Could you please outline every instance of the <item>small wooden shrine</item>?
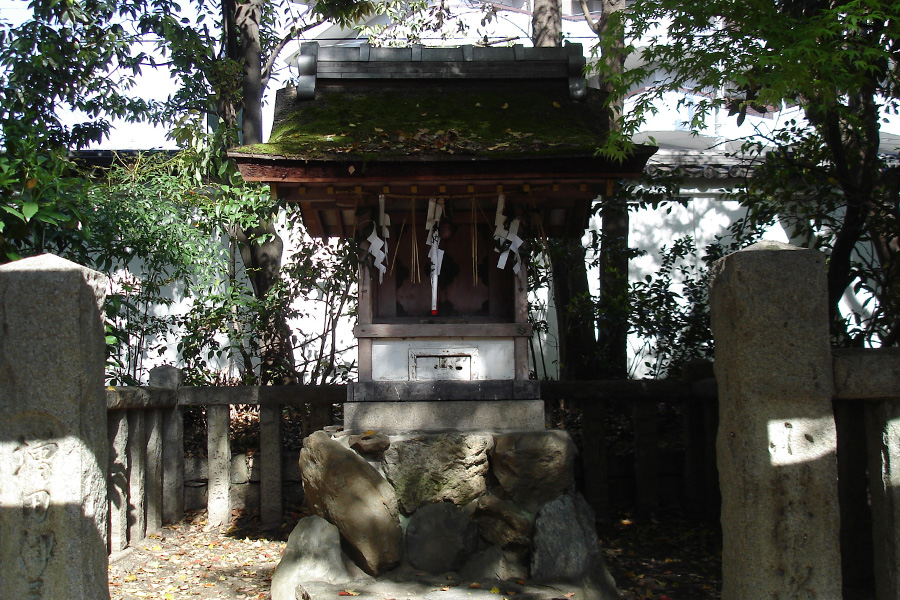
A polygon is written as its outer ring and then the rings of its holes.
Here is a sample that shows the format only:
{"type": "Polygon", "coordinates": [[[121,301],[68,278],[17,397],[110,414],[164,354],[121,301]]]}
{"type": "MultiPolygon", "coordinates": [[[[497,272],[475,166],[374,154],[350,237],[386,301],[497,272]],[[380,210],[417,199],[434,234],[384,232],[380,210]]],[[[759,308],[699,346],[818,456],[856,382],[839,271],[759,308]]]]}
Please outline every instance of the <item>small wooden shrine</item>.
{"type": "Polygon", "coordinates": [[[359,381],[350,388],[344,420],[356,414],[349,403],[523,401],[540,399],[538,382],[530,378],[528,351],[532,330],[527,317],[527,266],[547,236],[582,236],[593,200],[609,189],[615,180],[636,177],[655,148],[642,147],[621,163],[595,155],[608,130],[608,117],[601,93],[586,86],[581,45],[572,44],[559,48],[477,48],[423,48],[324,47],[304,43],[295,60],[300,74],[294,85],[278,92],[276,120],[269,143],[231,150],[245,180],[268,182],[277,198],[298,203],[310,236],[356,238],[365,253],[359,284],[359,319],[354,331],[359,343],[359,381]]]}

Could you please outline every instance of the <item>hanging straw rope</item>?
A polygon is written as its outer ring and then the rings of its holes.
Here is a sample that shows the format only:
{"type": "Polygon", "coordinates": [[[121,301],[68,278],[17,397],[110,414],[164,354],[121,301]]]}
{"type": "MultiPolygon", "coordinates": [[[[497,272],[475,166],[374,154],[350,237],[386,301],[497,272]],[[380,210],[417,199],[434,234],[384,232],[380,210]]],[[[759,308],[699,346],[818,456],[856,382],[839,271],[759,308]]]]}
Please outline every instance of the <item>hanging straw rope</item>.
{"type": "Polygon", "coordinates": [[[537,222],[537,233],[541,250],[544,254],[544,257],[549,261],[550,253],[548,239],[543,224],[543,219],[540,212],[538,211],[535,199],[530,186],[527,192],[528,197],[530,200],[533,213],[534,216],[532,220],[537,222]]]}
{"type": "Polygon", "coordinates": [[[472,259],[473,281],[474,286],[478,286],[478,242],[477,219],[477,200],[475,195],[473,193],[471,200],[471,220],[472,242],[472,259]]]}
{"type": "Polygon", "coordinates": [[[394,250],[390,268],[390,274],[393,275],[394,271],[394,266],[396,262],[397,256],[399,252],[400,241],[402,240],[403,233],[405,229],[406,222],[406,218],[404,216],[397,239],[394,250]]]}
{"type": "Polygon", "coordinates": [[[410,283],[421,283],[420,268],[417,241],[417,229],[415,215],[415,207],[416,199],[414,195],[410,202],[411,228],[411,256],[410,279],[410,283]]]}

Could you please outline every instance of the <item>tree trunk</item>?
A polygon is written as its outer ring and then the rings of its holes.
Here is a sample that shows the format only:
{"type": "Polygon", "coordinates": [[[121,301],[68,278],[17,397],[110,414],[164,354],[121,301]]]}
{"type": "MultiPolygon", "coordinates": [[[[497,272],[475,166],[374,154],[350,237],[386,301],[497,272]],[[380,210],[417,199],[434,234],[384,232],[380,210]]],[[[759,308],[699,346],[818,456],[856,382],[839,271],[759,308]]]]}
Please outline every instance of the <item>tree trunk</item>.
{"type": "Polygon", "coordinates": [[[600,295],[598,309],[599,318],[598,323],[599,378],[619,379],[628,377],[627,344],[627,336],[629,328],[630,304],[628,285],[629,256],[628,249],[629,216],[626,199],[619,193],[604,197],[601,211],[602,227],[600,263],[600,295]]]}
{"type": "Polygon", "coordinates": [[[558,326],[559,378],[565,380],[596,379],[596,360],[597,351],[594,333],[594,313],[578,299],[585,298],[589,295],[585,250],[580,239],[565,239],[560,246],[560,252],[553,257],[551,266],[554,301],[556,308],[558,326]]]}
{"type": "Polygon", "coordinates": [[[562,28],[560,0],[535,0],[532,18],[532,42],[535,47],[556,47],[560,45],[562,28]]]}
{"type": "Polygon", "coordinates": [[[243,0],[236,5],[235,16],[235,23],[240,32],[241,50],[241,57],[243,61],[243,114],[242,129],[244,145],[262,143],[262,61],[259,26],[262,13],[262,0],[243,0]]]}
{"type": "MultiPolygon", "coordinates": [[[[578,238],[563,240],[559,255],[554,256],[551,265],[553,291],[557,314],[558,328],[560,379],[591,378],[592,370],[591,359],[595,354],[595,342],[592,310],[575,310],[577,300],[590,294],[585,263],[585,250],[578,238]]],[[[562,28],[561,7],[559,0],[535,0],[532,18],[532,38],[534,47],[556,47],[560,45],[562,28]]]]}
{"type": "MultiPolygon", "coordinates": [[[[604,378],[628,378],[627,335],[629,327],[630,305],[628,294],[628,270],[629,264],[628,249],[629,219],[627,201],[622,186],[614,186],[610,194],[604,195],[602,209],[600,293],[598,333],[598,343],[604,378]]],[[[591,28],[604,43],[600,60],[604,62],[608,78],[623,74],[626,55],[624,39],[621,32],[612,27],[614,15],[625,8],[625,0],[602,0],[602,13],[596,22],[591,19],[586,3],[582,0],[582,7],[591,28]]],[[[610,130],[618,129],[623,107],[621,100],[610,104],[610,130]]],[[[600,82],[603,89],[608,92],[605,82],[600,82]]]]}
{"type": "MultiPolygon", "coordinates": [[[[279,236],[274,235],[274,225],[271,220],[251,229],[236,232],[236,238],[240,244],[240,253],[255,295],[259,299],[265,298],[277,282],[281,265],[283,249],[283,242],[279,236]]],[[[258,343],[261,361],[259,378],[262,385],[291,383],[295,377],[295,368],[290,328],[281,309],[275,306],[271,311],[263,311],[259,316],[259,336],[258,343]]]]}
{"type": "MultiPolygon", "coordinates": [[[[259,30],[264,0],[226,0],[228,7],[233,7],[233,26],[229,27],[231,20],[226,18],[226,47],[228,52],[240,53],[229,57],[243,63],[242,90],[243,94],[242,145],[261,143],[263,138],[262,125],[263,65],[259,30]],[[239,35],[239,47],[232,38],[235,29],[239,35]]],[[[235,232],[235,237],[240,244],[240,253],[255,295],[259,299],[265,298],[278,280],[284,244],[274,227],[274,219],[271,218],[250,229],[235,232]]],[[[264,385],[270,384],[289,383],[295,376],[291,331],[282,310],[276,309],[271,313],[261,314],[259,323],[260,383],[264,385]]]]}

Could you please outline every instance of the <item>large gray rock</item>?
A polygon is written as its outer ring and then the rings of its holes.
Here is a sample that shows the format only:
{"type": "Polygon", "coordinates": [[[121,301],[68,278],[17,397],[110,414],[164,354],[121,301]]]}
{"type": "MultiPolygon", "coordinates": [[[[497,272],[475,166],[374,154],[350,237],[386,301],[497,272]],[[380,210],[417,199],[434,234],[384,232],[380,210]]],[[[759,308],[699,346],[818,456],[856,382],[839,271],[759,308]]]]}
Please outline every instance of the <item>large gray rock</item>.
{"type": "Polygon", "coordinates": [[[407,557],[411,565],[419,569],[435,574],[458,570],[476,549],[478,538],[477,526],[459,507],[449,503],[439,503],[422,507],[413,514],[406,531],[406,541],[407,557]]]}
{"type": "Polygon", "coordinates": [[[297,586],[314,582],[322,582],[332,584],[345,584],[361,575],[356,567],[342,552],[340,542],[340,534],[337,527],[317,515],[301,519],[290,535],[281,560],[273,573],[271,589],[272,600],[294,600],[297,596],[297,586]]]}
{"type": "Polygon", "coordinates": [[[109,598],[107,575],[107,475],[108,461],[107,416],[104,383],[105,350],[102,311],[106,281],[102,275],[50,254],[0,265],[0,598],[7,600],[38,598],[109,598]]]}
{"type": "Polygon", "coordinates": [[[574,461],[578,450],[566,431],[553,430],[510,434],[498,437],[491,453],[493,472],[503,488],[517,505],[532,513],[536,512],[541,506],[563,494],[574,486],[574,461]]]}
{"type": "Polygon", "coordinates": [[[532,522],[528,515],[511,502],[492,495],[486,495],[479,498],[470,505],[472,512],[472,517],[478,526],[481,537],[489,543],[511,552],[520,558],[524,558],[530,552],[532,529],[532,522]]]}
{"type": "Polygon", "coordinates": [[[319,431],[306,438],[299,457],[304,489],[310,511],[335,524],[350,547],[348,551],[362,568],[369,574],[376,575],[397,566],[401,560],[403,535],[400,527],[396,497],[392,488],[368,463],[354,452],[328,436],[325,432],[319,431]]]}
{"type": "Polygon", "coordinates": [[[594,513],[580,494],[562,496],[542,507],[535,520],[531,569],[532,578],[539,581],[567,581],[582,583],[585,600],[613,600],[619,597],[613,580],[606,567],[595,528],[594,513]]]}
{"type": "Polygon", "coordinates": [[[491,436],[483,434],[446,433],[442,434],[425,435],[411,439],[394,441],[382,457],[382,467],[386,477],[392,484],[405,514],[409,514],[422,505],[446,501],[463,506],[486,491],[485,475],[488,471],[488,456],[493,440],[491,436]]]}
{"type": "Polygon", "coordinates": [[[712,328],[716,345],[715,371],[719,385],[719,426],[716,451],[722,494],[723,555],[723,599],[750,600],[761,598],[841,598],[841,574],[835,428],[832,405],[833,383],[825,255],[775,242],[762,242],[717,261],[711,270],[710,303],[712,328]]]}

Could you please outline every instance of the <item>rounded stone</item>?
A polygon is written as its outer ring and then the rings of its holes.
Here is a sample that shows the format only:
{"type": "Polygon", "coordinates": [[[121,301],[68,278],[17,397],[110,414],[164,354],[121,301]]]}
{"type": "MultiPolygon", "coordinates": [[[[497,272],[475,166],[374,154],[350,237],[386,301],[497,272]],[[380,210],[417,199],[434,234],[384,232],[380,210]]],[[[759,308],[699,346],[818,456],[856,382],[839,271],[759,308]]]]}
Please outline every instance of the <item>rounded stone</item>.
{"type": "Polygon", "coordinates": [[[412,566],[433,574],[438,574],[459,569],[476,549],[478,541],[478,530],[474,522],[458,507],[449,503],[438,503],[425,506],[416,511],[411,518],[406,533],[406,548],[409,561],[412,566]]]}

